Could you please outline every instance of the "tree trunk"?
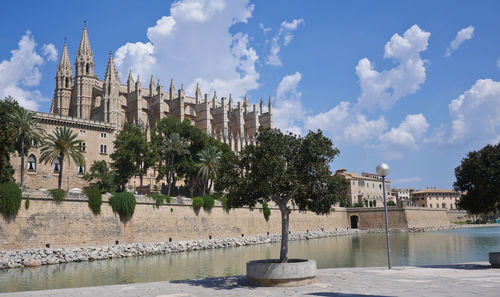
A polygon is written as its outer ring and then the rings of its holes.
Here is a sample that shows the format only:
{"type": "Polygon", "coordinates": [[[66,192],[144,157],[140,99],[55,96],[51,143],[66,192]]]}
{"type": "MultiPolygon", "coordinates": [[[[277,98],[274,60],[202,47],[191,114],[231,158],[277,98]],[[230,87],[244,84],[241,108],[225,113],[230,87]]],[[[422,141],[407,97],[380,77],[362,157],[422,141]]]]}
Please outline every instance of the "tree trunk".
{"type": "Polygon", "coordinates": [[[170,197],[171,189],[172,174],[173,170],[173,159],[172,157],[167,175],[168,190],[168,194],[170,197]]]}
{"type": "Polygon", "coordinates": [[[279,205],[282,221],[282,236],[281,241],[280,258],[280,262],[283,263],[287,263],[288,261],[288,246],[289,224],[289,213],[287,208],[286,203],[283,205],[279,205]]]}
{"type": "Polygon", "coordinates": [[[60,166],[59,170],[58,183],[58,189],[61,189],[62,184],[63,170],[64,157],[61,157],[60,155],[59,160],[60,158],[59,162],[60,166]]]}
{"type": "Polygon", "coordinates": [[[21,136],[21,160],[20,177],[20,187],[23,187],[24,183],[24,138],[25,137],[21,136]]]}
{"type": "Polygon", "coordinates": [[[208,188],[208,192],[210,195],[210,190],[212,187],[212,181],[214,180],[210,179],[210,183],[208,188]]]}
{"type": "Polygon", "coordinates": [[[141,172],[140,177],[140,185],[139,194],[143,195],[142,194],[143,184],[143,175],[141,172]]]}

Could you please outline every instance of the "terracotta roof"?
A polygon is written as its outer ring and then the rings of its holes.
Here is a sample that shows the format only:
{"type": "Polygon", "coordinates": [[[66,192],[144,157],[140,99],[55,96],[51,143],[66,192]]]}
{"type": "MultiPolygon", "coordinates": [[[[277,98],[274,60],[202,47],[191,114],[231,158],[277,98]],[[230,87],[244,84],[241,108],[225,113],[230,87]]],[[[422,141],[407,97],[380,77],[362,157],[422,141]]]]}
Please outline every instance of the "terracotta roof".
{"type": "Polygon", "coordinates": [[[447,193],[458,194],[460,193],[452,190],[444,189],[425,189],[423,190],[419,190],[412,193],[413,194],[417,194],[434,193],[447,193]]]}

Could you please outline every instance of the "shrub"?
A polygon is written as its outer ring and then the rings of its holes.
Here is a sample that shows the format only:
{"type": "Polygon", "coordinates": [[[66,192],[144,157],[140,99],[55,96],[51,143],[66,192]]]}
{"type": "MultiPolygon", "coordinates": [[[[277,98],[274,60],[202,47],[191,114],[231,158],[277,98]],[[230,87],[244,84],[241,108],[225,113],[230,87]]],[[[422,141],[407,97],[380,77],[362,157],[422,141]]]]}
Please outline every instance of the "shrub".
{"type": "Polygon", "coordinates": [[[387,202],[387,206],[396,206],[396,203],[394,201],[390,200],[387,202]]]}
{"type": "Polygon", "coordinates": [[[368,200],[365,199],[364,202],[365,207],[368,207],[368,200]]]}
{"type": "Polygon", "coordinates": [[[52,189],[48,190],[51,194],[54,200],[58,201],[62,201],[64,198],[66,194],[64,190],[60,189],[52,189]]]}
{"type": "Polygon", "coordinates": [[[227,197],[225,196],[221,196],[223,197],[219,197],[218,199],[221,203],[223,209],[227,212],[228,212],[230,208],[227,204],[227,197]]]}
{"type": "Polygon", "coordinates": [[[102,196],[100,191],[98,187],[96,186],[92,186],[84,190],[84,192],[88,197],[88,204],[90,208],[95,215],[100,214],[101,210],[102,200],[102,196]]]}
{"type": "Polygon", "coordinates": [[[357,202],[352,206],[355,207],[363,207],[364,205],[364,203],[362,202],[357,202]]]}
{"type": "Polygon", "coordinates": [[[215,203],[214,199],[213,197],[209,195],[206,195],[202,197],[203,199],[203,207],[206,211],[210,211],[213,207],[215,203]]]}
{"type": "Polygon", "coordinates": [[[204,202],[202,197],[195,197],[191,200],[193,201],[192,206],[193,204],[193,208],[197,209],[201,209],[199,208],[203,207],[203,202],[204,202]]]}
{"type": "Polygon", "coordinates": [[[373,206],[376,207],[377,201],[375,200],[373,200],[373,206]]]}
{"type": "Polygon", "coordinates": [[[119,214],[121,221],[126,220],[132,217],[135,209],[136,201],[135,197],[132,193],[128,192],[122,192],[118,193],[114,193],[109,200],[109,202],[114,212],[119,214]]]}
{"type": "Polygon", "coordinates": [[[0,213],[8,217],[15,216],[18,212],[20,208],[22,199],[22,194],[20,189],[18,185],[14,183],[5,183],[0,185],[0,213]]]}
{"type": "Polygon", "coordinates": [[[373,207],[373,201],[369,201],[369,207],[373,207]]]}
{"type": "Polygon", "coordinates": [[[28,195],[25,201],[25,209],[29,209],[30,202],[29,197],[29,195],[28,195]]]}
{"type": "Polygon", "coordinates": [[[155,199],[155,204],[157,208],[164,203],[170,203],[171,201],[171,197],[168,195],[156,194],[155,194],[148,196],[150,197],[154,199],[155,199]]]}
{"type": "Polygon", "coordinates": [[[271,211],[268,206],[267,202],[264,201],[262,204],[262,208],[264,217],[267,223],[269,220],[269,216],[270,218],[271,211]]]}

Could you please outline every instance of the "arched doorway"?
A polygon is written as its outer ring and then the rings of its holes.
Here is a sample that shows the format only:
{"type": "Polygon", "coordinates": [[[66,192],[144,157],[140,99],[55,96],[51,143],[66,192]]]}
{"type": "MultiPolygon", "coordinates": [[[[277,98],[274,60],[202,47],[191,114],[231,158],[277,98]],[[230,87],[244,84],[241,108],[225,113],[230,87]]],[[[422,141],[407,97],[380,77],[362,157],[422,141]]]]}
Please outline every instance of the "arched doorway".
{"type": "Polygon", "coordinates": [[[357,229],[358,227],[359,217],[357,215],[352,215],[350,218],[350,222],[352,230],[353,229],[357,229]]]}

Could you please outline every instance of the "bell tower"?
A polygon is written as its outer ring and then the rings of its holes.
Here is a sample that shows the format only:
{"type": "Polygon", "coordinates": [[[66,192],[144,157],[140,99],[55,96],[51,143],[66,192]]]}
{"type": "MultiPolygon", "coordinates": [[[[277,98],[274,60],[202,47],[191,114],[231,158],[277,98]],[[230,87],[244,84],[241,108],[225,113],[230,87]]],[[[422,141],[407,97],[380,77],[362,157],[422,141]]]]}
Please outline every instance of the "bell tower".
{"type": "Polygon", "coordinates": [[[92,94],[95,78],[94,71],[93,54],[90,45],[87,30],[85,24],[83,31],[79,48],[77,52],[75,64],[75,84],[74,101],[72,105],[72,110],[71,115],[79,118],[90,119],[90,114],[92,94]]]}
{"type": "Polygon", "coordinates": [[[67,47],[66,40],[65,41],[63,49],[61,56],[60,61],[57,67],[56,80],[56,86],[53,99],[51,110],[51,114],[55,114],[59,115],[68,116],[69,112],[71,98],[71,94],[73,85],[73,78],[72,67],[69,58],[67,47]]]}

